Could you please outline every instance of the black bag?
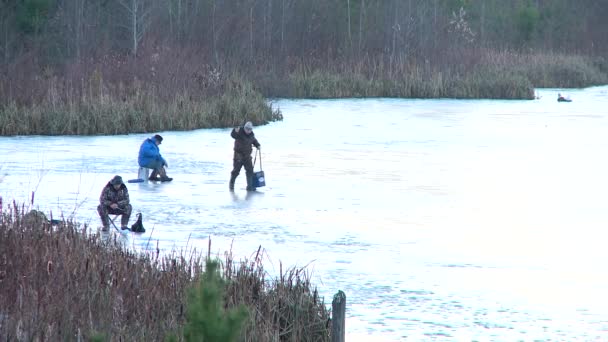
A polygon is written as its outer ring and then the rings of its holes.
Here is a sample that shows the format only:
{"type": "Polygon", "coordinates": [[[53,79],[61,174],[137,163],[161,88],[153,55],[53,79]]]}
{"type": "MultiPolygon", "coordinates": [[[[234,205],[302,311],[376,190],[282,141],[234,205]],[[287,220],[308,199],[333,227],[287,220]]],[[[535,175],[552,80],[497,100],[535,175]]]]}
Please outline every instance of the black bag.
{"type": "Polygon", "coordinates": [[[254,160],[254,169],[257,158],[258,152],[260,156],[260,171],[254,173],[253,179],[254,187],[262,187],[266,185],[265,182],[265,178],[264,171],[262,171],[262,161],[261,152],[258,150],[256,150],[256,154],[254,160]]]}
{"type": "Polygon", "coordinates": [[[145,228],[143,226],[142,219],[142,215],[141,213],[137,213],[137,220],[131,227],[131,231],[134,232],[142,233],[145,232],[145,228]]]}
{"type": "Polygon", "coordinates": [[[265,186],[265,178],[264,171],[257,171],[259,172],[254,172],[254,184],[256,188],[265,186]]]}

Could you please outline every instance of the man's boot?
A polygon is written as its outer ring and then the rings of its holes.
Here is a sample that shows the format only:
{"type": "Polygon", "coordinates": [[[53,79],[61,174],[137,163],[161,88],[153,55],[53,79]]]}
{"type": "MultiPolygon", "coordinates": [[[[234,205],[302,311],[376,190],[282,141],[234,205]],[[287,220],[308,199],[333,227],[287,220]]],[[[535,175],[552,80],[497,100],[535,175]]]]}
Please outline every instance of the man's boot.
{"type": "Polygon", "coordinates": [[[109,225],[110,225],[109,221],[109,217],[107,212],[104,206],[100,204],[97,208],[98,213],[100,217],[102,224],[102,231],[106,232],[109,231],[109,225]]]}
{"type": "Polygon", "coordinates": [[[128,217],[124,214],[122,214],[121,217],[121,230],[128,230],[128,217]],[[126,221],[125,219],[126,217],[126,221]]]}
{"type": "Polygon", "coordinates": [[[160,181],[162,182],[166,182],[171,181],[174,179],[166,175],[166,171],[163,166],[159,171],[160,177],[160,181]]]}
{"type": "Polygon", "coordinates": [[[230,190],[234,190],[235,181],[237,176],[235,175],[231,175],[231,177],[229,183],[229,188],[230,190]]]}
{"type": "Polygon", "coordinates": [[[149,180],[153,181],[157,181],[158,179],[158,174],[156,170],[157,169],[154,169],[149,177],[149,180]]]}
{"type": "Polygon", "coordinates": [[[253,172],[252,174],[248,174],[246,178],[247,178],[247,186],[246,190],[249,191],[256,191],[256,186],[255,188],[254,183],[253,176],[254,178],[253,172]]]}
{"type": "Polygon", "coordinates": [[[102,225],[102,231],[106,232],[109,231],[110,227],[109,218],[107,215],[101,217],[102,225]]]}

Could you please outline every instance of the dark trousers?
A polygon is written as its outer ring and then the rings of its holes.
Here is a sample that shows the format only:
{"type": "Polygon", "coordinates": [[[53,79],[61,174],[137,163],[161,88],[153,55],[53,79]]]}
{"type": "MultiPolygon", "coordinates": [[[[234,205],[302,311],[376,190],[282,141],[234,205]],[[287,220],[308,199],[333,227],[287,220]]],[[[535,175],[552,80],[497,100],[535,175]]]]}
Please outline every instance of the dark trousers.
{"type": "Polygon", "coordinates": [[[252,159],[250,155],[245,156],[235,153],[233,161],[233,169],[231,173],[231,178],[230,182],[232,186],[233,184],[239,174],[242,167],[244,167],[246,172],[247,184],[247,189],[250,190],[254,189],[253,182],[253,175],[254,173],[253,168],[252,159]]]}
{"type": "Polygon", "coordinates": [[[116,215],[121,215],[121,227],[127,226],[129,221],[132,210],[132,205],[128,204],[122,208],[113,209],[107,206],[104,206],[100,204],[97,208],[103,227],[109,227],[109,214],[116,215]]]}
{"type": "Polygon", "coordinates": [[[160,160],[156,160],[144,165],[139,165],[142,167],[148,168],[153,170],[152,175],[151,173],[150,178],[156,178],[158,174],[162,177],[167,177],[165,168],[161,161],[160,160]]]}

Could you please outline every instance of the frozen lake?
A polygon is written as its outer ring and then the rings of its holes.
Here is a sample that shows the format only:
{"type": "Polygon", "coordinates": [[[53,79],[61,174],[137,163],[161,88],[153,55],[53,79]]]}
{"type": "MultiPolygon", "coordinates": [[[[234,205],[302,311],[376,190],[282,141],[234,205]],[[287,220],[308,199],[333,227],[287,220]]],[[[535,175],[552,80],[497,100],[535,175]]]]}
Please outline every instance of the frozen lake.
{"type": "MultiPolygon", "coordinates": [[[[608,87],[581,89],[538,89],[540,99],[531,101],[371,99],[311,100],[275,100],[285,120],[253,129],[262,147],[267,186],[254,193],[246,193],[243,169],[234,193],[228,192],[233,142],[229,129],[211,129],[182,132],[159,132],[164,138],[160,151],[167,160],[173,183],[127,183],[135,212],[143,212],[146,234],[125,236],[125,242],[137,250],[156,243],[165,251],[194,247],[205,252],[211,237],[213,254],[231,250],[237,259],[253,255],[260,245],[266,250],[265,268],[272,274],[282,266],[307,266],[327,304],[339,289],[347,294],[347,340],[439,340],[456,341],[519,340],[608,340],[608,270],[605,266],[608,219],[608,87]],[[558,91],[574,98],[572,103],[557,103],[558,91]]],[[[2,155],[0,191],[6,209],[8,202],[28,203],[35,191],[34,207],[100,227],[96,209],[101,189],[115,173],[128,180],[137,177],[137,152],[142,141],[153,134],[83,137],[0,137],[0,151],[2,155]]]]}

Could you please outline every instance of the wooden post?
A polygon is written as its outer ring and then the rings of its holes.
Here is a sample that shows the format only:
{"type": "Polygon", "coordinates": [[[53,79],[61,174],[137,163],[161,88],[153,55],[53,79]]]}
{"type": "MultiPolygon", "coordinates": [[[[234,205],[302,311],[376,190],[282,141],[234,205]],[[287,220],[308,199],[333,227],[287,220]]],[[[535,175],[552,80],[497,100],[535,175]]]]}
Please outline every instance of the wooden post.
{"type": "Polygon", "coordinates": [[[345,317],[346,301],[346,297],[343,291],[339,290],[333,297],[332,306],[332,321],[331,342],[345,342],[345,317]]]}

